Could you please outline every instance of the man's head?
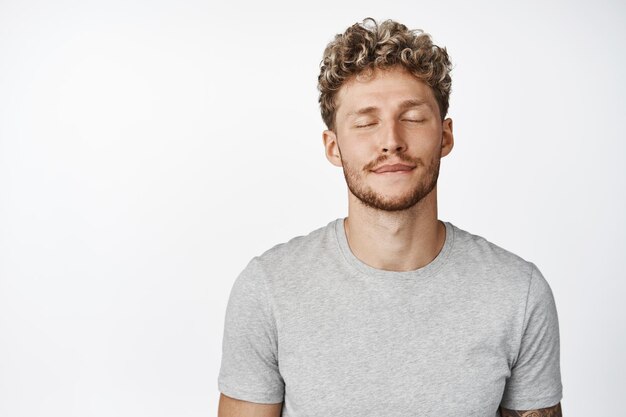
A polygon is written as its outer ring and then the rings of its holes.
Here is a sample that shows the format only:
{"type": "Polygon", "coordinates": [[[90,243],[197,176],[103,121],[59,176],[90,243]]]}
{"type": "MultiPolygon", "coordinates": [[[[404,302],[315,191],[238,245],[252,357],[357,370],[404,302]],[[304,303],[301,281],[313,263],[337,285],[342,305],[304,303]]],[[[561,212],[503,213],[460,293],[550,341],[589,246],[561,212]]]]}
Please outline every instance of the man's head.
{"type": "Polygon", "coordinates": [[[342,34],[337,34],[332,42],[326,46],[318,78],[319,99],[323,121],[329,130],[335,130],[335,117],[337,108],[336,97],[338,91],[345,82],[359,74],[368,72],[376,68],[383,69],[399,65],[431,87],[439,108],[441,121],[445,119],[448,110],[451,87],[451,79],[450,75],[451,65],[446,49],[433,44],[429,35],[418,29],[410,30],[404,25],[388,19],[380,24],[368,17],[362,24],[358,23],[350,27],[342,34]]]}
{"type": "Polygon", "coordinates": [[[407,29],[404,25],[388,20],[379,25],[371,19],[366,19],[362,25],[356,24],[337,36],[326,48],[319,78],[320,102],[323,118],[328,128],[323,134],[327,157],[334,165],[343,167],[349,191],[365,205],[379,210],[396,211],[410,208],[429,195],[436,185],[441,157],[447,155],[453,147],[452,121],[446,118],[451,83],[449,59],[445,50],[432,44],[429,35],[407,29]]]}

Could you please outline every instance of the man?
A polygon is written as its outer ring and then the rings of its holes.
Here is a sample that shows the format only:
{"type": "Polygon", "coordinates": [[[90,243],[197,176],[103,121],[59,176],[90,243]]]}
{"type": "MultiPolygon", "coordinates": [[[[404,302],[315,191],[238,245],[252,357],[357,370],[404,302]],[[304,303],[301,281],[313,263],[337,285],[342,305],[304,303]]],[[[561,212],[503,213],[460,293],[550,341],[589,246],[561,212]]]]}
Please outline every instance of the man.
{"type": "Polygon", "coordinates": [[[551,288],[535,265],[479,236],[437,219],[437,181],[441,158],[449,154],[453,146],[452,120],[446,117],[451,84],[450,63],[446,50],[432,44],[430,36],[390,20],[379,24],[368,18],[338,35],[326,48],[319,78],[321,113],[328,130],[322,132],[326,155],[331,164],[342,167],[349,191],[349,214],[308,234],[277,245],[252,259],[233,285],[226,313],[221,367],[218,383],[221,394],[218,416],[562,416],[558,317],[551,288]]]}

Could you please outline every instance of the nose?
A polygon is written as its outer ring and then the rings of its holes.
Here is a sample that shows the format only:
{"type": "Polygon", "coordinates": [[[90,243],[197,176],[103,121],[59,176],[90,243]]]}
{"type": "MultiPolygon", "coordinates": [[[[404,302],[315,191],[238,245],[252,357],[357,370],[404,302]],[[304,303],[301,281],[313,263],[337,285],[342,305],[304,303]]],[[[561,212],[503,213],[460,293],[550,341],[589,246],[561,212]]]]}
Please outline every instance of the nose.
{"type": "Polygon", "coordinates": [[[405,151],[407,146],[402,134],[400,127],[398,123],[394,121],[391,121],[386,124],[385,128],[381,133],[381,141],[380,146],[384,153],[401,153],[405,151]]]}

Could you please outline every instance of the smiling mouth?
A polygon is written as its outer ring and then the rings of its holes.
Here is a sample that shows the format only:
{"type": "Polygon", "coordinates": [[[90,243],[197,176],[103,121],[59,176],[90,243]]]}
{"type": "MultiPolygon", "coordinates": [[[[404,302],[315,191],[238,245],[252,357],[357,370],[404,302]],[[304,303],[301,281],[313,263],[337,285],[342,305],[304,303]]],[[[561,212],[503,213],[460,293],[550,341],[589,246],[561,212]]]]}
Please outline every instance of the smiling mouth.
{"type": "Polygon", "coordinates": [[[411,172],[415,169],[415,167],[401,166],[392,166],[390,167],[384,167],[378,170],[372,172],[376,173],[374,174],[387,175],[391,175],[395,174],[398,175],[407,174],[411,172]]]}

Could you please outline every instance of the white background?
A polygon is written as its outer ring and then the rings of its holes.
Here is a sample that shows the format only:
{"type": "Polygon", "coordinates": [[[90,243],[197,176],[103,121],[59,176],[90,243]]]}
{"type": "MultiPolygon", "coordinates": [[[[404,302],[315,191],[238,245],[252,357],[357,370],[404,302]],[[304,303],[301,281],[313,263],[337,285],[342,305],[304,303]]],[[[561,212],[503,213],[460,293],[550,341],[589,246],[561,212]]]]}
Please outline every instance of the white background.
{"type": "Polygon", "coordinates": [[[322,51],[335,34],[365,17],[392,18],[431,33],[436,44],[446,46],[454,64],[450,116],[454,119],[455,148],[442,162],[439,184],[439,217],[493,242],[537,264],[553,289],[560,319],[564,414],[568,417],[613,414],[625,392],[626,182],[626,81],[626,6],[617,0],[586,2],[349,1],[214,3],[191,1],[0,1],[0,416],[216,416],[224,313],[232,283],[249,259],[274,245],[310,231],[347,214],[347,194],[342,172],[324,159],[316,83],[322,51]]]}

